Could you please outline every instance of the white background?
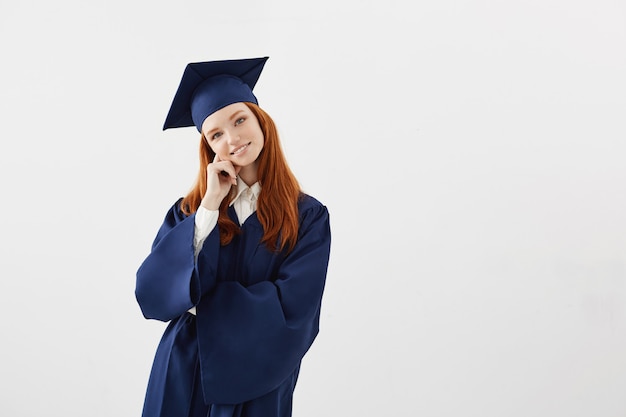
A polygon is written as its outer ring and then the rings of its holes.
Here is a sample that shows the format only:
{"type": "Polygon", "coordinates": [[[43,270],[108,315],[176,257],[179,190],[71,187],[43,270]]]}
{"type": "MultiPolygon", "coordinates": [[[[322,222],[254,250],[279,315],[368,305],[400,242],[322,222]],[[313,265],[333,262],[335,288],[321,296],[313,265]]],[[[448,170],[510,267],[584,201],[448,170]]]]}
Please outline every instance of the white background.
{"type": "Polygon", "coordinates": [[[139,417],[153,354],[165,324],[143,319],[134,298],[134,277],[170,204],[189,190],[196,176],[198,135],[194,128],[160,130],[187,62],[271,56],[254,92],[278,125],[289,161],[305,190],[325,203],[331,212],[333,246],[319,337],[305,359],[295,397],[294,416],[561,417],[624,417],[626,406],[626,3],[617,0],[317,1],[88,1],[0,0],[0,171],[2,199],[0,222],[0,416],[139,417]]]}

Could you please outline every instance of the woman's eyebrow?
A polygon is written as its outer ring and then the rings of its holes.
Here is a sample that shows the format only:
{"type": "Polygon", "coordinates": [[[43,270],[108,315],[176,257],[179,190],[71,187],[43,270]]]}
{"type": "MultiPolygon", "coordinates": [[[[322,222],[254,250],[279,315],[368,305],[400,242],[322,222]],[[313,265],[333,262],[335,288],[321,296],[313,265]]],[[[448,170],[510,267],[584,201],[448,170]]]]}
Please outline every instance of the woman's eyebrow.
{"type": "Polygon", "coordinates": [[[244,113],[246,113],[242,110],[239,110],[237,111],[230,116],[230,120],[232,120],[236,118],[239,114],[244,113]]]}
{"type": "Polygon", "coordinates": [[[216,127],[214,128],[209,130],[204,133],[205,137],[210,137],[212,133],[219,130],[220,129],[216,127]]]}
{"type": "MultiPolygon", "coordinates": [[[[245,114],[245,111],[243,110],[237,110],[236,112],[232,114],[229,118],[231,121],[235,119],[241,114],[245,114]]],[[[218,128],[220,127],[216,127],[214,128],[209,130],[205,132],[205,136],[208,137],[214,132],[220,129],[218,128]]]]}

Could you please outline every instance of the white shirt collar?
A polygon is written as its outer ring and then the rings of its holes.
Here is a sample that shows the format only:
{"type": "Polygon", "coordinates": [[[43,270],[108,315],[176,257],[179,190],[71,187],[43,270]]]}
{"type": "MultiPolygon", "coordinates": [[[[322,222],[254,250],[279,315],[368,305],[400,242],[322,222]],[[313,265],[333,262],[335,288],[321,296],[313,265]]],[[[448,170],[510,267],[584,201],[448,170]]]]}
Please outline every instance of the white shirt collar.
{"type": "Polygon", "coordinates": [[[237,177],[237,193],[235,197],[231,201],[229,205],[232,206],[243,194],[245,197],[244,191],[250,190],[252,194],[251,196],[246,196],[247,199],[251,201],[256,201],[260,193],[261,189],[260,185],[258,181],[253,184],[250,188],[240,177],[237,177]]]}

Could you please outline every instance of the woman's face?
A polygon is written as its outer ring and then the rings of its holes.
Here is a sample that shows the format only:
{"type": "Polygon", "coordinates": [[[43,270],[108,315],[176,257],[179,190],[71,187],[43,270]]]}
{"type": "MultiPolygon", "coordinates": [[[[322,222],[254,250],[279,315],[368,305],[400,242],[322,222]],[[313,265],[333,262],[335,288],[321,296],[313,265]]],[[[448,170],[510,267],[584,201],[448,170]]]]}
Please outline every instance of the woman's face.
{"type": "Polygon", "coordinates": [[[218,155],[221,160],[231,161],[234,166],[242,167],[242,170],[254,170],[255,175],[257,166],[256,161],[264,145],[264,136],[258,121],[256,117],[245,104],[240,102],[229,105],[209,115],[203,122],[202,131],[211,149],[218,155]]]}

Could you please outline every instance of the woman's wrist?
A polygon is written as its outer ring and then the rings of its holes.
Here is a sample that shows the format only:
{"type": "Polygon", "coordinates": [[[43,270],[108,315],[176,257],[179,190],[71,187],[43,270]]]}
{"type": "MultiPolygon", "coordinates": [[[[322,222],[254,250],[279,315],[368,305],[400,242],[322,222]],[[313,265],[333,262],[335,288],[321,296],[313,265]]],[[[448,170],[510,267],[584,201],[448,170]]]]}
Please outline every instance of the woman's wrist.
{"type": "Polygon", "coordinates": [[[200,205],[208,210],[219,210],[219,207],[221,202],[214,198],[205,198],[207,197],[203,198],[200,205]]]}

